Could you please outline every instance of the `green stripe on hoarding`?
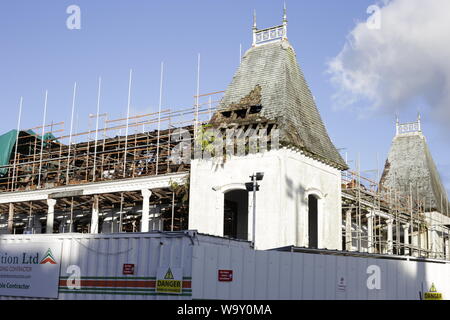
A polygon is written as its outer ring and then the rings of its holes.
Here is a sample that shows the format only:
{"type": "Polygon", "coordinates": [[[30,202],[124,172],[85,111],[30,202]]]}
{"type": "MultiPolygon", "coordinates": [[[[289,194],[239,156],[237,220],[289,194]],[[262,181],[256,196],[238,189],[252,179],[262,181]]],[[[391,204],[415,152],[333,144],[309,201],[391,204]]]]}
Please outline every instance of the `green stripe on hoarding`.
{"type": "Polygon", "coordinates": [[[139,295],[158,296],[156,295],[165,296],[192,296],[192,293],[173,294],[159,293],[154,293],[134,292],[120,292],[110,291],[100,292],[80,290],[73,291],[75,290],[71,290],[69,291],[59,291],[59,293],[76,294],[94,294],[115,295],[139,295]]]}

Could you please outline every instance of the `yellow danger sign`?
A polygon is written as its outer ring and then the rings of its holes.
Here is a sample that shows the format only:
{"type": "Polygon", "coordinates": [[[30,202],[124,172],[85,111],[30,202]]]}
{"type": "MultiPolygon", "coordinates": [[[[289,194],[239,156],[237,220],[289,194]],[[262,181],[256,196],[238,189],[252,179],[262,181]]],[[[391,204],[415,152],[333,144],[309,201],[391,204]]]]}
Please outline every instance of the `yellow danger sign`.
{"type": "Polygon", "coordinates": [[[173,269],[173,271],[170,267],[167,269],[159,270],[156,285],[156,292],[161,293],[172,293],[177,294],[182,293],[182,280],[181,269],[173,269]],[[164,272],[160,272],[164,270],[164,272]]]}
{"type": "Polygon", "coordinates": [[[432,285],[429,291],[424,293],[424,300],[443,300],[442,293],[437,292],[436,288],[433,282],[432,285]]]}
{"type": "Polygon", "coordinates": [[[169,268],[164,278],[166,280],[173,280],[174,278],[174,277],[171,270],[169,269],[171,268],[169,268]]]}

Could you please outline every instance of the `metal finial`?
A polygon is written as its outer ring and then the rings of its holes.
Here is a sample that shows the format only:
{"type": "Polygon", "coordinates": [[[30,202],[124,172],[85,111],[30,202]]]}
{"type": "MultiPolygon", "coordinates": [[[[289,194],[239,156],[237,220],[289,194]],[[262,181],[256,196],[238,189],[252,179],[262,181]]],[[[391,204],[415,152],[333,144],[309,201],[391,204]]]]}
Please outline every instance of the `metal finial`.
{"type": "Polygon", "coordinates": [[[286,2],[284,2],[283,13],[283,34],[282,38],[283,40],[287,39],[287,13],[286,2]]]}
{"type": "Polygon", "coordinates": [[[256,14],[256,9],[254,9],[253,18],[253,29],[255,30],[257,29],[256,14]]]}
{"type": "Polygon", "coordinates": [[[399,135],[400,131],[399,118],[397,113],[396,115],[396,135],[399,135]]]}
{"type": "Polygon", "coordinates": [[[418,125],[418,131],[422,131],[421,128],[421,115],[419,110],[418,115],[417,123],[418,125]]]}

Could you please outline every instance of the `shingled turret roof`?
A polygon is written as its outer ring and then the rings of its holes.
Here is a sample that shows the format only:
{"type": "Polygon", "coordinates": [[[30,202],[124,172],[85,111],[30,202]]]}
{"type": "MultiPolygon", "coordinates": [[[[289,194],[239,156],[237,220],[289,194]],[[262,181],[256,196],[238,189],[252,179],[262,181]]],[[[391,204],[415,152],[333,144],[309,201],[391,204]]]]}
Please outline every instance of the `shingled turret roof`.
{"type": "MultiPolygon", "coordinates": [[[[275,122],[280,131],[280,142],[299,148],[306,154],[341,170],[347,169],[347,166],[330,139],[317,108],[313,97],[302,72],[296,60],[296,53],[286,38],[282,37],[276,41],[272,41],[255,45],[245,53],[238,69],[221,102],[217,111],[210,122],[216,126],[229,122],[239,122],[234,119],[230,119],[230,112],[247,112],[248,118],[257,121],[261,121],[256,118],[275,122]],[[253,111],[245,111],[253,108],[253,111]]],[[[276,35],[277,30],[281,34],[283,25],[269,29],[261,30],[276,35]]],[[[241,113],[240,120],[245,120],[241,113]]]]}
{"type": "Polygon", "coordinates": [[[411,194],[414,203],[420,202],[426,211],[437,211],[446,214],[449,207],[448,200],[446,192],[424,136],[421,131],[420,122],[420,117],[417,122],[405,124],[397,124],[397,134],[393,140],[381,179],[380,184],[381,188],[385,190],[394,190],[398,195],[404,199],[408,199],[411,194]]]}

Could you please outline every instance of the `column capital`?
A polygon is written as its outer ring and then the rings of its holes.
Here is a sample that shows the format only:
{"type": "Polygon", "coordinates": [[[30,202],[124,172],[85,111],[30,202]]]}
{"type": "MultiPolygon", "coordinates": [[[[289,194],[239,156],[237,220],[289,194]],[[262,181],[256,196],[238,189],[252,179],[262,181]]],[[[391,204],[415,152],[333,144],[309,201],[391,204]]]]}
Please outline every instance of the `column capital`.
{"type": "Polygon", "coordinates": [[[405,231],[406,228],[406,230],[410,228],[410,224],[408,223],[404,224],[402,226],[405,231]]]}
{"type": "Polygon", "coordinates": [[[392,218],[390,218],[386,220],[386,222],[388,225],[392,225],[394,221],[394,219],[392,218]]]}
{"type": "Polygon", "coordinates": [[[373,218],[377,215],[372,211],[371,211],[365,215],[367,216],[365,217],[369,218],[373,218]]]}
{"type": "Polygon", "coordinates": [[[152,191],[148,189],[141,189],[141,193],[144,198],[148,198],[151,197],[152,193],[152,191]]]}
{"type": "Polygon", "coordinates": [[[55,199],[47,199],[47,205],[50,207],[54,207],[56,204],[57,200],[55,199]]]}

